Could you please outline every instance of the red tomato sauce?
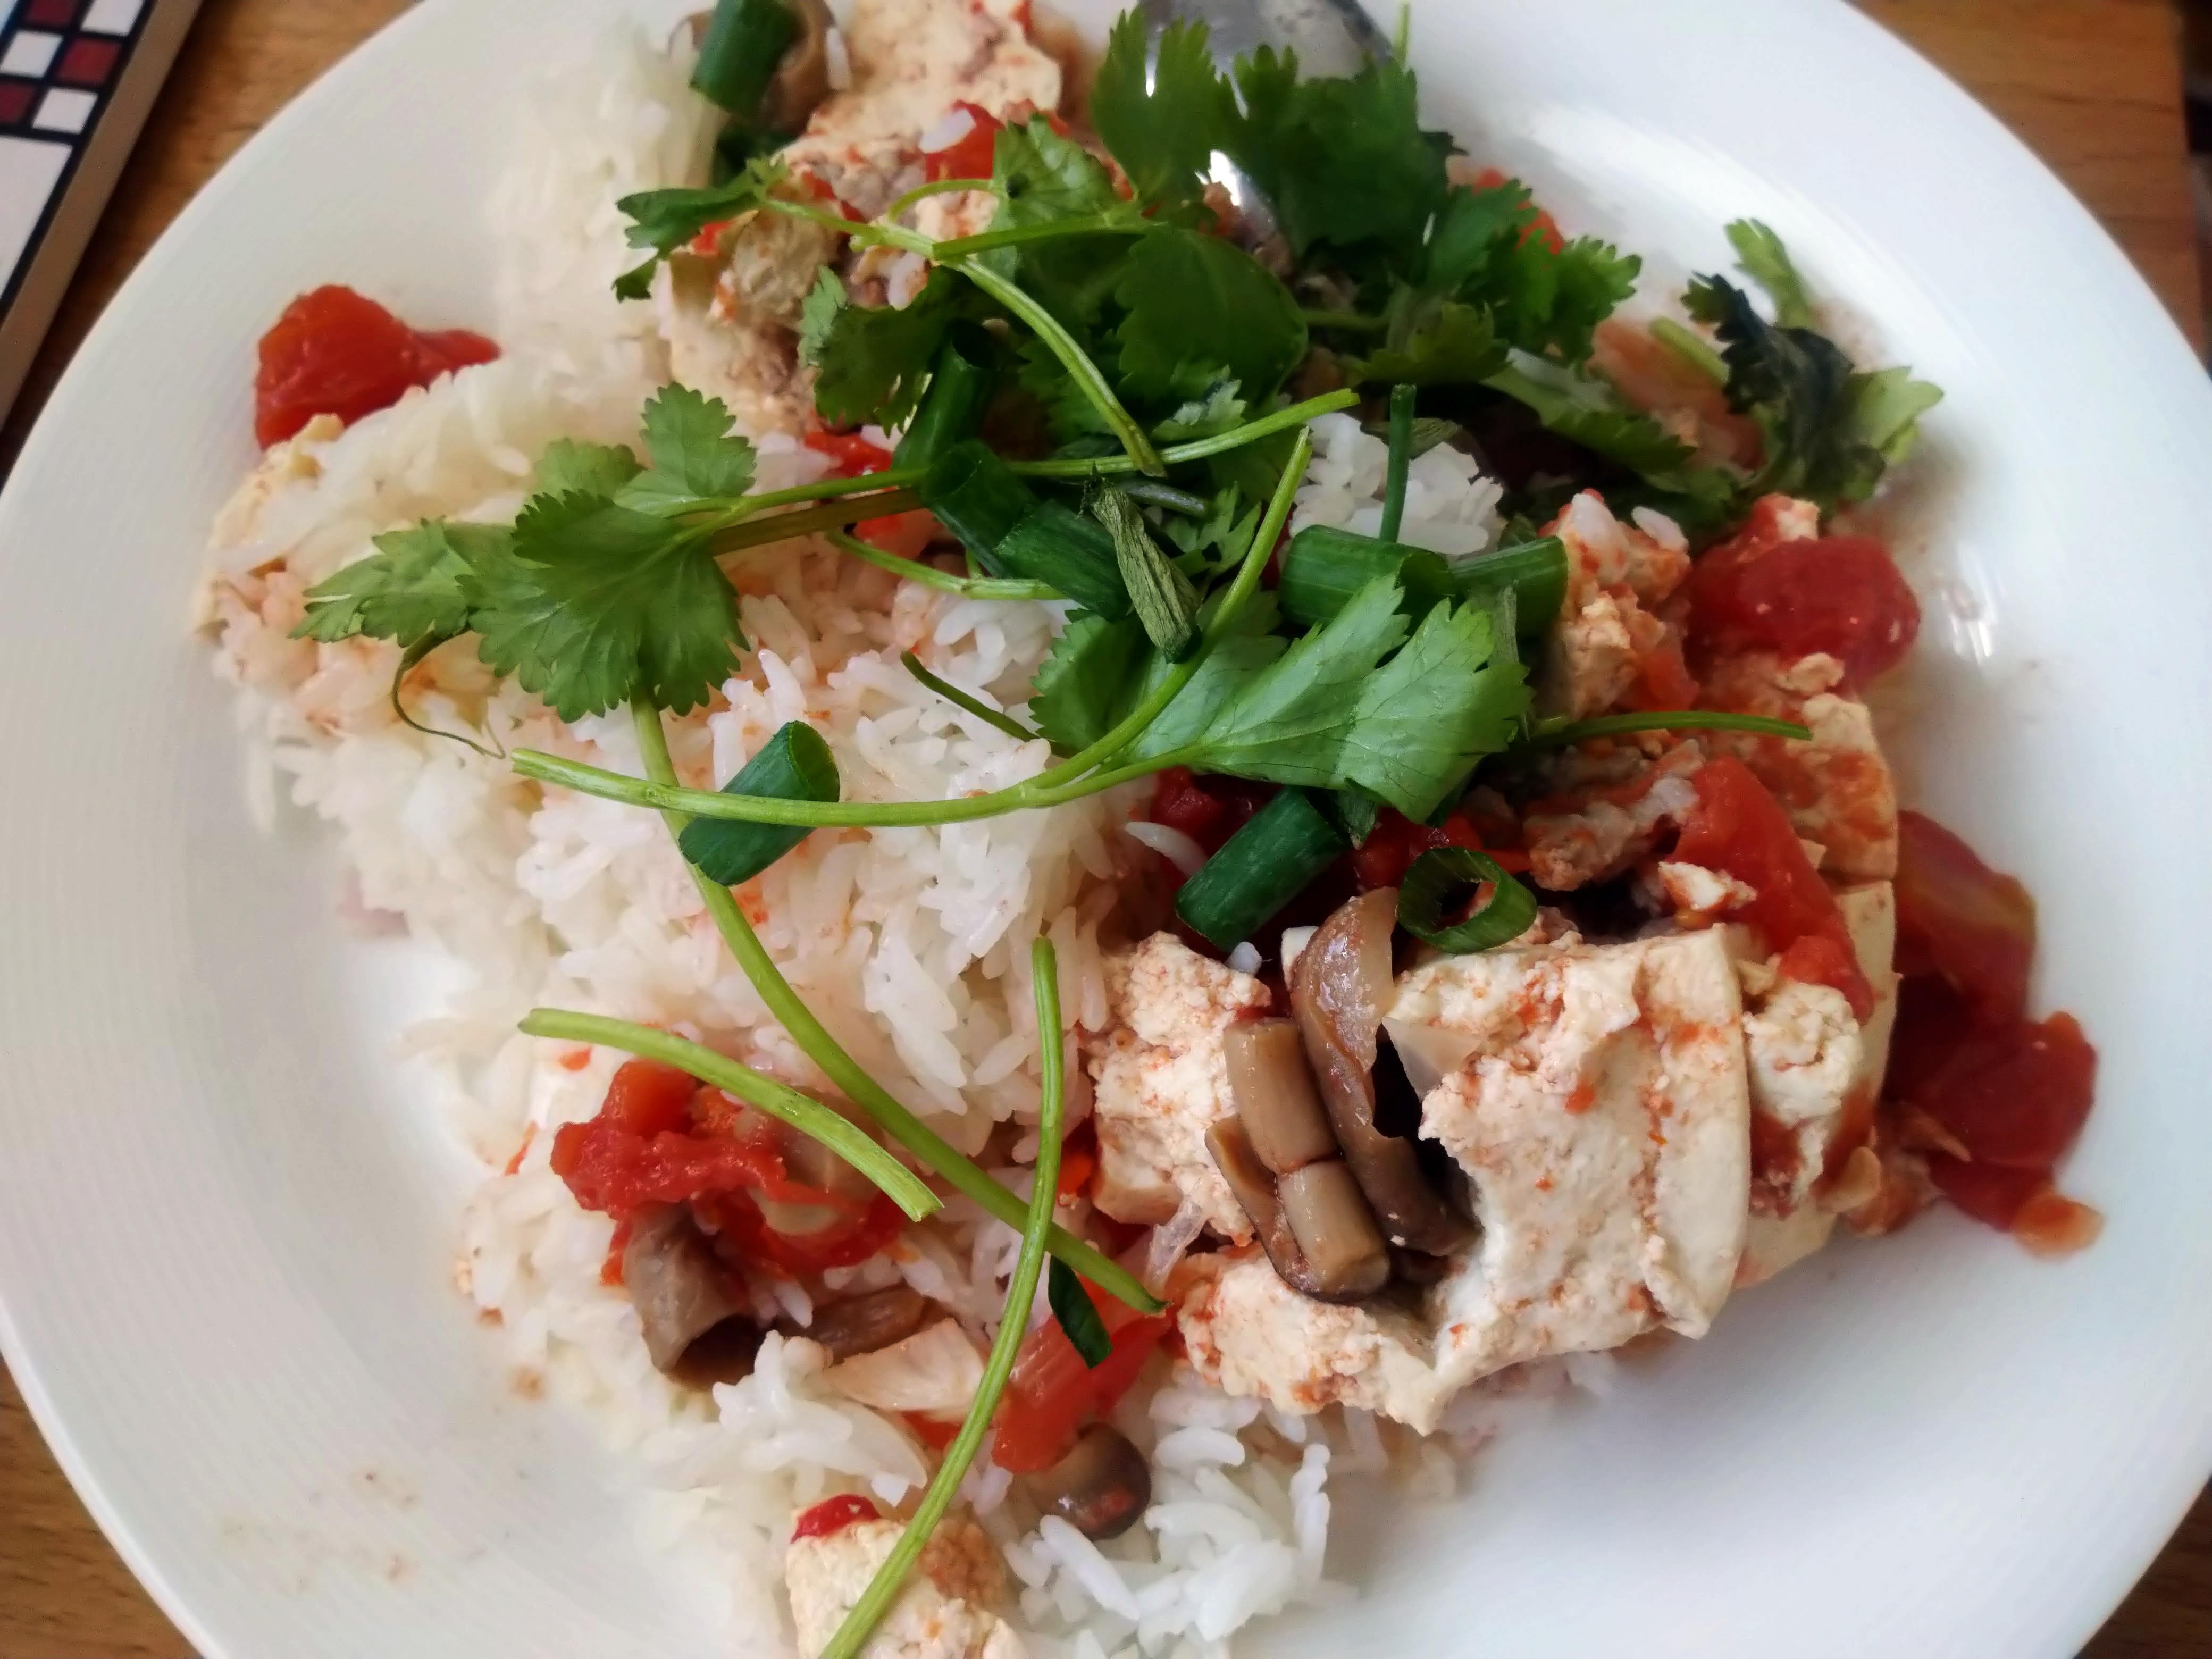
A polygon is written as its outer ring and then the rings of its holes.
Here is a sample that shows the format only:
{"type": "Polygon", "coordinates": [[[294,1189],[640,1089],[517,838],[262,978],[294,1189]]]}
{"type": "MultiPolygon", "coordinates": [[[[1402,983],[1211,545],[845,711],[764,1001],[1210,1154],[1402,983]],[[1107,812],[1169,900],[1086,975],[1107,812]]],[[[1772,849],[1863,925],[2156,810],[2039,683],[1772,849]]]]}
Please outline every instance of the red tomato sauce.
{"type": "Polygon", "coordinates": [[[794,1524],[791,1541],[828,1536],[859,1522],[881,1519],[881,1511],[871,1498],[862,1494],[845,1494],[823,1500],[799,1514],[794,1524]]]}
{"type": "Polygon", "coordinates": [[[1084,1287],[1112,1339],[1112,1352],[1097,1369],[1087,1367],[1055,1320],[1046,1322],[1025,1339],[1015,1364],[994,1431],[993,1460],[1011,1473],[1036,1473],[1049,1468],[1067,1454],[1085,1425],[1111,1411],[1135,1382],[1173,1324],[1171,1315],[1142,1316],[1085,1282],[1084,1287]]]}
{"type": "Polygon", "coordinates": [[[1698,802],[1685,823],[1672,858],[1723,872],[1753,889],[1753,898],[1725,912],[1728,919],[1748,923],[1763,933],[1769,949],[1782,953],[1784,973],[1803,982],[1829,984],[1844,993],[1862,1021],[1869,1016],[1875,1002],[1833,894],[1814,868],[1783,806],[1743,763],[1729,756],[1711,760],[1692,775],[1698,802]]]}
{"type": "Polygon", "coordinates": [[[2100,1218],[2056,1189],[2054,1168],[2079,1137],[2094,1101],[2097,1053],[2070,1014],[2031,1021],[2027,1015],[2028,975],[2036,942],[2034,904],[2019,882],[1987,866],[1960,838],[1918,813],[1905,812],[1900,818],[1898,967],[1904,978],[1884,1096],[1886,1107],[1900,1115],[1923,1114],[1966,1158],[1942,1149],[1928,1155],[1930,1179],[1960,1211],[2051,1255],[2081,1248],[2094,1237],[2100,1218]]]}
{"type": "Polygon", "coordinates": [[[348,288],[333,285],[314,290],[294,301],[259,343],[256,383],[256,437],[264,447],[290,439],[318,415],[334,415],[349,424],[396,404],[410,389],[427,386],[443,374],[497,359],[500,349],[489,338],[462,330],[424,331],[413,329],[382,306],[348,288]]]}
{"type": "Polygon", "coordinates": [[[1687,582],[1690,642],[1705,656],[1764,648],[1793,659],[1822,652],[1842,661],[1849,682],[1863,684],[1901,661],[1918,636],[1921,608],[1885,546],[1870,538],[1832,536],[1790,541],[1778,538],[1771,514],[1757,514],[1742,533],[1700,556],[1687,582]]]}
{"type": "Polygon", "coordinates": [[[904,1218],[896,1204],[879,1193],[865,1204],[791,1179],[772,1133],[745,1133],[730,1098],[673,1067],[634,1059],[617,1070],[598,1115],[556,1130],[549,1163],[584,1209],[608,1214],[617,1222],[617,1249],[629,1223],[646,1206],[685,1202],[724,1252],[799,1274],[855,1264],[880,1252],[899,1235],[904,1218]],[[760,1198],[829,1210],[836,1218],[817,1231],[788,1235],[770,1226],[758,1205],[760,1198]]]}

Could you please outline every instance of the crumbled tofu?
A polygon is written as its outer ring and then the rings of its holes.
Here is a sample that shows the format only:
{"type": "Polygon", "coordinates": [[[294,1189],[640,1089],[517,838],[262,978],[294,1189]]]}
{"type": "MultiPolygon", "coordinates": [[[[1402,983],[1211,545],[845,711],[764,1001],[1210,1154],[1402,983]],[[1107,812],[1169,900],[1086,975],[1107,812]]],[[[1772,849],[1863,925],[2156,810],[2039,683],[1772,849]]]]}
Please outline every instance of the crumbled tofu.
{"type": "Polygon", "coordinates": [[[1831,987],[1783,979],[1746,1014],[1745,1040],[1753,1110],[1764,1122],[1759,1144],[1769,1149],[1765,1168],[1755,1171],[1753,1189],[1753,1211],[1787,1216],[1802,1204],[1825,1170],[1831,1139],[1846,1119],[1855,1080],[1864,1068],[1861,1030],[1844,994],[1831,987]]]}
{"type": "Polygon", "coordinates": [[[1672,631],[1654,612],[1686,578],[1691,564],[1684,537],[1672,522],[1656,514],[1625,523],[1616,518],[1597,491],[1583,491],[1565,506],[1551,528],[1565,545],[1568,567],[1566,600],[1537,676],[1537,698],[1541,712],[1581,719],[1605,711],[1626,697],[1637,683],[1642,659],[1667,645],[1672,631]]]}
{"type": "MultiPolygon", "coordinates": [[[[1060,64],[1028,39],[1026,0],[854,0],[842,31],[850,69],[849,84],[817,106],[805,132],[780,152],[799,195],[814,188],[871,217],[923,179],[921,137],[963,101],[1001,118],[1058,106],[1063,87],[1060,64]]],[[[801,425],[811,412],[811,395],[794,346],[801,303],[823,264],[836,258],[841,240],[832,228],[775,213],[754,213],[732,222],[706,252],[678,252],[659,291],[661,327],[678,380],[726,400],[743,427],[754,432],[801,425]]],[[[996,209],[996,198],[974,193],[923,204],[923,234],[943,236],[982,228],[996,209]]],[[[915,283],[897,282],[895,260],[920,270],[909,255],[861,255],[851,275],[867,304],[911,295],[915,283]]]]}
{"type": "Polygon", "coordinates": [[[1554,792],[1532,804],[1522,823],[1532,876],[1547,891],[1566,891],[1619,874],[1650,854],[1665,830],[1679,823],[1695,804],[1697,792],[1688,778],[1703,763],[1703,751],[1695,741],[1679,744],[1653,761],[1632,749],[1592,762],[1575,752],[1561,757],[1553,768],[1554,792]]]}
{"type": "Polygon", "coordinates": [[[1737,981],[1722,935],[1706,932],[1606,946],[1549,946],[1440,959],[1402,978],[1385,1024],[1423,1099],[1421,1134],[1441,1143],[1469,1176],[1482,1238],[1417,1305],[1329,1306],[1297,1296],[1259,1259],[1221,1264],[1184,1304],[1181,1324],[1194,1366],[1220,1387],[1304,1413],[1338,1401],[1381,1412],[1426,1432],[1453,1395],[1484,1375],[1541,1356],[1613,1347],[1658,1326],[1701,1336],[1730,1293],[1748,1212],[1748,1099],[1737,981]]]}
{"type": "Polygon", "coordinates": [[[1662,860],[1656,866],[1656,877],[1667,902],[1672,907],[1676,925],[1686,931],[1710,926],[1723,911],[1753,901],[1756,890],[1734,878],[1698,865],[1662,860]]]}
{"type": "MultiPolygon", "coordinates": [[[[862,1659],[1024,1659],[1025,1647],[1012,1628],[993,1609],[1006,1599],[1004,1563],[981,1529],[966,1517],[949,1517],[932,1534],[907,1585],[864,1648],[862,1659]]],[[[904,1528],[899,1521],[860,1521],[823,1536],[795,1540],[787,1553],[784,1571],[801,1650],[810,1659],[820,1654],[896,1546],[904,1528]]]]}
{"type": "Polygon", "coordinates": [[[1718,750],[1737,754],[1781,801],[1800,835],[1825,848],[1824,872],[1838,882],[1887,880],[1897,873],[1898,805],[1893,777],[1875,739],[1871,714],[1863,702],[1838,690],[1843,668],[1834,658],[1820,654],[1790,660],[1770,653],[1753,653],[1722,660],[1709,674],[1705,689],[1706,707],[1797,721],[1813,731],[1809,742],[1742,732],[1711,732],[1705,740],[1718,750]]]}
{"type": "Polygon", "coordinates": [[[1111,1024],[1090,1047],[1099,1163],[1094,1200],[1103,1212],[1121,1221],[1158,1224],[1173,1218],[1187,1196],[1199,1206],[1210,1227],[1225,1239],[1250,1238],[1252,1225],[1212,1158],[1204,1138],[1215,1121],[1234,1115],[1222,1036],[1232,1024],[1267,1014],[1272,996],[1261,981],[1200,956],[1164,932],[1105,963],[1111,1024]]]}

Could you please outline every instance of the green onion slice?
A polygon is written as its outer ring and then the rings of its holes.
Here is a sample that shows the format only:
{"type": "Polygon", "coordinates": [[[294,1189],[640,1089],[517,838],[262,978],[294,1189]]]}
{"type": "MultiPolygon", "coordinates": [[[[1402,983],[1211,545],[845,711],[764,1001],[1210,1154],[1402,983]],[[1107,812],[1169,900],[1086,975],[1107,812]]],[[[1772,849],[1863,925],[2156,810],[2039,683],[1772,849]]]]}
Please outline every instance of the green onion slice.
{"type": "MultiPolygon", "coordinates": [[[[805,721],[791,721],[781,728],[723,787],[722,793],[829,803],[841,799],[842,787],[835,759],[824,738],[805,721]]],[[[810,830],[701,817],[690,822],[677,839],[684,855],[714,881],[727,888],[752,879],[799,845],[810,830]]]]}
{"type": "Polygon", "coordinates": [[[1352,846],[1349,837],[1310,792],[1296,787],[1282,790],[1232,836],[1178,891],[1175,908],[1184,923],[1219,948],[1227,950],[1245,940],[1352,846]]]}
{"type": "Polygon", "coordinates": [[[1423,942],[1450,953],[1467,954],[1493,948],[1520,936],[1537,918],[1538,906],[1534,896],[1485,854],[1472,848],[1449,847],[1426,851],[1409,866],[1399,889],[1398,924],[1423,942]],[[1462,902],[1468,890],[1485,881],[1492,884],[1488,901],[1464,921],[1450,923],[1445,919],[1462,902]]]}
{"type": "Polygon", "coordinates": [[[714,104],[745,121],[755,118],[786,52],[800,33],[800,21],[781,0],[719,0],[705,35],[692,81],[693,88],[714,104]]]}

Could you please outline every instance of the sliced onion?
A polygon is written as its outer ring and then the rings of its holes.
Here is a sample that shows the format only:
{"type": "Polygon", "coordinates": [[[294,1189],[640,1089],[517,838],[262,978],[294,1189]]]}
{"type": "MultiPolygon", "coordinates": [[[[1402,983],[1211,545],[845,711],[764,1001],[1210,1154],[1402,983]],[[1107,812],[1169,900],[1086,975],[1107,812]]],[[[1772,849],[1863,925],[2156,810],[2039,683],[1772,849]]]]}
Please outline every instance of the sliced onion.
{"type": "Polygon", "coordinates": [[[1157,1295],[1164,1293],[1173,1270],[1200,1234],[1206,1224],[1206,1211],[1193,1200],[1186,1195],[1174,1217],[1152,1229],[1147,1239],[1139,1271],[1146,1288],[1157,1295]]]}
{"type": "Polygon", "coordinates": [[[821,1383],[848,1399],[879,1410],[957,1415],[967,1411],[982,1379],[983,1358],[956,1321],[947,1318],[894,1344],[837,1364],[821,1373],[821,1383]]]}
{"type": "Polygon", "coordinates": [[[1488,856],[1471,848],[1449,847],[1425,851],[1407,868],[1397,904],[1397,923],[1421,941],[1452,954],[1470,954],[1501,945],[1520,936],[1538,919],[1535,896],[1488,856]],[[1477,884],[1492,884],[1491,896],[1475,913],[1455,923],[1445,920],[1477,884]]]}
{"type": "Polygon", "coordinates": [[[969,109],[957,106],[924,131],[918,140],[917,149],[923,154],[935,153],[951,149],[972,131],[975,125],[974,116],[969,109]]]}
{"type": "Polygon", "coordinates": [[[1131,838],[1168,859],[1187,877],[1195,875],[1208,860],[1204,847],[1186,833],[1164,824],[1134,819],[1123,824],[1123,830],[1131,838]]]}

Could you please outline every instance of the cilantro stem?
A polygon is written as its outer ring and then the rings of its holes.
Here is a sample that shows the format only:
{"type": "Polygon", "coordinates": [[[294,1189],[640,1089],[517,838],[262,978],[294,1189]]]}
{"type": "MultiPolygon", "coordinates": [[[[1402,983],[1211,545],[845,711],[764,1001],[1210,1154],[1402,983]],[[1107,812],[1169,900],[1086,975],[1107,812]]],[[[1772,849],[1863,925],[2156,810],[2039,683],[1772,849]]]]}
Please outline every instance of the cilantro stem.
{"type": "Polygon", "coordinates": [[[920,1220],[942,1208],[942,1200],[915,1175],[854,1124],[813,1098],[702,1046],[648,1026],[590,1014],[542,1007],[533,1010],[519,1027],[525,1035],[611,1048],[678,1068],[744,1101],[830,1148],[894,1201],[912,1219],[920,1220]]]}
{"type": "Polygon", "coordinates": [[[1813,732],[1801,724],[1766,717],[1717,711],[1675,710],[1601,716],[1580,721],[1541,722],[1516,748],[1539,749],[1565,746],[1595,738],[1637,732],[1709,730],[1746,732],[1802,741],[1810,740],[1813,732]]]}
{"type": "Polygon", "coordinates": [[[825,538],[842,551],[900,577],[945,593],[969,599],[1006,601],[1046,601],[1064,599],[1064,595],[1047,584],[1012,578],[964,577],[941,571],[918,560],[903,558],[867,544],[846,532],[835,530],[825,532],[825,538]]]}
{"type": "Polygon", "coordinates": [[[750,513],[716,532],[715,552],[726,553],[848,526],[863,520],[913,510],[921,505],[917,491],[902,488],[794,511],[775,513],[763,518],[750,513]]]}
{"type": "Polygon", "coordinates": [[[1121,404],[1099,369],[1072,335],[1050,312],[1016,284],[972,257],[957,261],[951,265],[1028,325],[1066,368],[1121,442],[1137,471],[1156,477],[1164,475],[1166,465],[1146,433],[1121,404]]]}
{"type": "Polygon", "coordinates": [[[919,683],[951,704],[996,729],[1023,742],[1037,741],[1039,735],[1001,711],[992,708],[927,670],[911,650],[902,653],[902,665],[919,683]]]}
{"type": "Polygon", "coordinates": [[[1409,479],[1417,388],[1408,384],[1393,386],[1389,406],[1389,447],[1385,491],[1377,539],[1385,543],[1395,542],[1400,533],[1409,479]]]}
{"type": "Polygon", "coordinates": [[[1723,387],[1728,384],[1730,372],[1728,363],[1711,344],[1691,330],[1670,318],[1660,317],[1652,321],[1648,329],[1653,339],[1705,378],[1723,387]]]}
{"type": "Polygon", "coordinates": [[[878,217],[883,222],[894,224],[921,201],[937,195],[979,191],[998,194],[999,186],[990,179],[956,178],[926,182],[896,198],[878,217]]]}
{"type": "Polygon", "coordinates": [[[1345,310],[1302,309],[1300,314],[1309,327],[1366,334],[1379,334],[1386,331],[1389,325],[1385,319],[1345,310]]]}
{"type": "Polygon", "coordinates": [[[1055,954],[1048,940],[1040,937],[1032,945],[1032,970],[1038,1028],[1048,1055],[1043,1066],[1037,1153],[1019,1252],[1009,1285],[1006,1307],[969,1409],[901,1538],[823,1650],[822,1659],[854,1659],[895,1601],[930,1536],[947,1511],[981,1447],[1025,1340],[1058,1189],[1064,1108],[1064,1054],[1057,1052],[1061,1028],[1055,954]]]}
{"type": "MultiPolygon", "coordinates": [[[[617,773],[540,751],[515,750],[514,766],[522,776],[604,799],[685,816],[796,827],[903,828],[972,822],[1021,811],[1043,810],[1076,801],[1157,771],[1175,762],[1161,757],[1101,772],[1093,769],[1104,754],[1088,751],[1044,775],[992,793],[933,800],[814,802],[767,796],[723,794],[617,773]],[[1066,781],[1058,775],[1072,769],[1083,775],[1066,781]],[[1046,775],[1054,781],[1039,787],[1046,775]]],[[[1116,738],[1122,747],[1136,734],[1132,732],[1116,738]]]]}
{"type": "MultiPolygon", "coordinates": [[[[1170,447],[1161,452],[1161,458],[1170,467],[1188,465],[1235,450],[1306,423],[1322,415],[1352,408],[1360,401],[1357,393],[1348,389],[1325,394],[1285,408],[1221,434],[1170,447]]],[[[1127,457],[1103,457],[1092,459],[1062,459],[1012,464],[1012,470],[1023,477],[1079,479],[1121,474],[1135,470],[1127,457]]]]}
{"type": "Polygon", "coordinates": [[[948,246],[904,228],[879,222],[856,223],[811,205],[769,197],[761,205],[787,216],[808,220],[850,236],[857,245],[878,244],[897,246],[964,276],[1031,329],[1059,360],[1116,437],[1139,471],[1159,477],[1166,469],[1147,434],[1123,406],[1099,369],[1073,336],[1049,311],[1018,285],[973,257],[946,257],[942,249],[948,246]]]}
{"type": "Polygon", "coordinates": [[[825,478],[806,485],[732,498],[732,507],[744,508],[744,517],[784,506],[808,504],[827,500],[918,484],[926,477],[927,469],[916,466],[841,478],[825,478]]]}
{"type": "Polygon", "coordinates": [[[1100,214],[1015,226],[937,242],[935,257],[942,263],[953,263],[973,255],[1003,248],[1088,234],[1144,235],[1155,228],[1152,221],[1131,219],[1125,215],[1100,214]]]}
{"type": "MultiPolygon", "coordinates": [[[[833,1037],[788,984],[729,890],[692,866],[690,872],[717,928],[769,1012],[832,1083],[940,1178],[992,1215],[1012,1226],[1022,1225],[1025,1209],[1021,1200],[981,1170],[882,1087],[833,1037]]],[[[1054,1226],[1048,1242],[1054,1255],[1139,1313],[1156,1314],[1164,1306],[1133,1275],[1088,1243],[1054,1226]]],[[[676,775],[658,708],[639,702],[631,710],[645,768],[653,782],[638,787],[693,795],[673,788],[676,775]]],[[[683,810],[657,800],[635,803],[661,806],[672,836],[679,836],[688,820],[683,810]]],[[[714,794],[708,801],[735,799],[714,794]]]]}

